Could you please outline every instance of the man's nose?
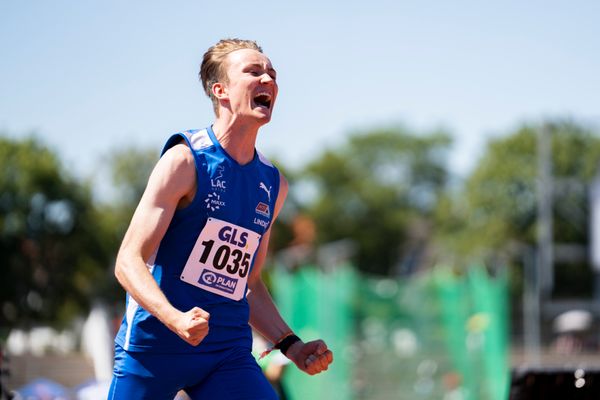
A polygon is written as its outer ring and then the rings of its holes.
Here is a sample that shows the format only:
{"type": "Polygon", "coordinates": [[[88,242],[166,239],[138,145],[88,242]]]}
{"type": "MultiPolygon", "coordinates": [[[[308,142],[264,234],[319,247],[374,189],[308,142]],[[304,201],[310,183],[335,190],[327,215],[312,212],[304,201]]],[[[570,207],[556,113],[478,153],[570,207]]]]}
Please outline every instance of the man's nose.
{"type": "Polygon", "coordinates": [[[268,73],[264,73],[261,78],[261,82],[265,83],[268,82],[275,82],[275,81],[268,73]]]}

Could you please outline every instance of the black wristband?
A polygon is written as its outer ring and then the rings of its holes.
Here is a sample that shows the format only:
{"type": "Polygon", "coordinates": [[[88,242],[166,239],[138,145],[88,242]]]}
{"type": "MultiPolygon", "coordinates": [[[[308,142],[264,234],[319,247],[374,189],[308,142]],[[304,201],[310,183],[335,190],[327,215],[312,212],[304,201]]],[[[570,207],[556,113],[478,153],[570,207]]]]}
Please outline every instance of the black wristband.
{"type": "Polygon", "coordinates": [[[287,351],[294,343],[295,343],[301,340],[298,336],[297,336],[293,334],[288,336],[287,336],[282,340],[278,343],[274,345],[274,349],[279,349],[285,356],[287,351]]]}

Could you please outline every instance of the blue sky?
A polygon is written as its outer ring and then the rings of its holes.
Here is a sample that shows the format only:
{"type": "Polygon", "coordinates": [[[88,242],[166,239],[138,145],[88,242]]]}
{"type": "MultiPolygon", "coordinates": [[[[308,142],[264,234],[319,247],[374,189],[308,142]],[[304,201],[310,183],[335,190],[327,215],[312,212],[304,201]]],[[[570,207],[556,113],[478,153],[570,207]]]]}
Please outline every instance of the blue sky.
{"type": "Polygon", "coordinates": [[[159,148],[172,132],[206,126],[213,120],[212,109],[197,80],[198,66],[204,51],[221,37],[253,38],[260,43],[278,71],[280,90],[273,121],[261,131],[258,146],[266,155],[275,155],[287,165],[300,166],[326,148],[340,143],[349,132],[401,123],[420,131],[445,126],[456,138],[450,166],[462,176],[474,165],[487,139],[510,131],[523,121],[535,122],[549,116],[572,117],[585,123],[600,126],[600,3],[593,1],[418,1],[305,1],[301,2],[191,1],[39,1],[5,1],[0,3],[0,131],[15,137],[34,131],[61,154],[68,167],[86,176],[98,170],[103,155],[120,146],[159,148]]]}

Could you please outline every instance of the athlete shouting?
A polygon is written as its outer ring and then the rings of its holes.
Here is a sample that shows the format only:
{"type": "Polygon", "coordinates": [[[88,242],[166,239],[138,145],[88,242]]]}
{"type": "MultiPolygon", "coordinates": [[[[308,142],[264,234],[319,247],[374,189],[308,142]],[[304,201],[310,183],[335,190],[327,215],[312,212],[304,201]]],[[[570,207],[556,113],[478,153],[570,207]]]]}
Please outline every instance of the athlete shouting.
{"type": "Polygon", "coordinates": [[[203,55],[200,77],[205,91],[212,101],[216,118],[210,127],[175,134],[168,140],[154,169],[119,250],[115,270],[116,277],[127,292],[127,310],[116,338],[115,365],[109,399],[173,399],[182,388],[192,399],[272,399],[276,396],[251,354],[252,337],[250,324],[269,340],[302,370],[311,375],[326,370],[333,360],[333,354],[321,340],[305,343],[295,335],[281,317],[261,278],[261,268],[265,260],[271,227],[283,205],[288,189],[287,181],[271,163],[254,149],[259,128],[270,121],[278,90],[275,70],[256,42],[236,39],[220,40],[203,55]]]}

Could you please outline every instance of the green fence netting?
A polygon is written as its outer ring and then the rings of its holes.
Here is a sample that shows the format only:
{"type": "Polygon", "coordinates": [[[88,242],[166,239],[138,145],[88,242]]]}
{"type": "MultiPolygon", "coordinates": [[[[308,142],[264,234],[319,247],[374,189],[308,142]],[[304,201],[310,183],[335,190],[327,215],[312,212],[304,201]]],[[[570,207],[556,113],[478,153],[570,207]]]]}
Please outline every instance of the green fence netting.
{"type": "Polygon", "coordinates": [[[491,277],[483,267],[475,266],[458,275],[449,268],[439,267],[424,275],[402,279],[393,279],[359,275],[351,265],[341,265],[326,272],[314,265],[306,265],[293,271],[278,266],[271,271],[272,291],[281,312],[292,328],[305,340],[323,338],[334,352],[335,360],[329,371],[314,377],[303,374],[295,368],[287,368],[284,377],[284,384],[291,399],[410,399],[499,400],[507,398],[509,379],[507,325],[507,276],[491,277]]]}
{"type": "Polygon", "coordinates": [[[315,376],[308,376],[295,368],[288,368],[284,377],[284,385],[292,399],[353,399],[352,381],[353,361],[349,354],[351,350],[355,331],[353,304],[356,298],[356,275],[350,266],[340,266],[330,273],[323,273],[316,266],[307,265],[291,273],[282,268],[277,268],[273,276],[273,293],[282,314],[291,327],[306,341],[323,338],[335,354],[335,366],[325,373],[315,376]]]}

